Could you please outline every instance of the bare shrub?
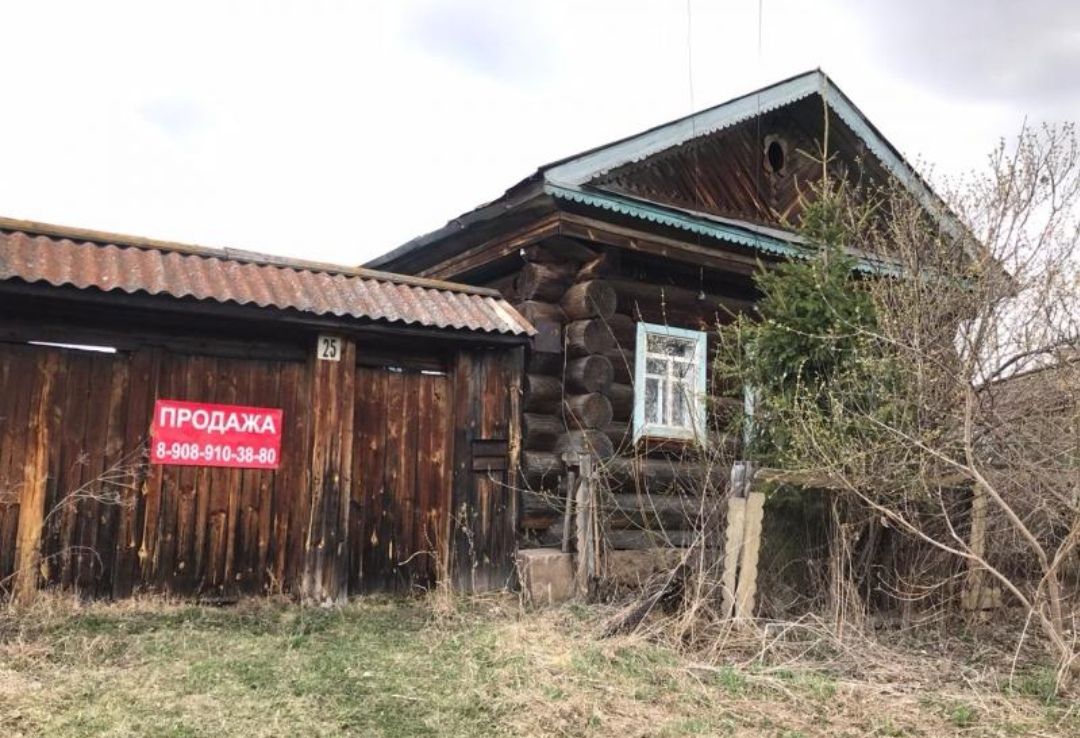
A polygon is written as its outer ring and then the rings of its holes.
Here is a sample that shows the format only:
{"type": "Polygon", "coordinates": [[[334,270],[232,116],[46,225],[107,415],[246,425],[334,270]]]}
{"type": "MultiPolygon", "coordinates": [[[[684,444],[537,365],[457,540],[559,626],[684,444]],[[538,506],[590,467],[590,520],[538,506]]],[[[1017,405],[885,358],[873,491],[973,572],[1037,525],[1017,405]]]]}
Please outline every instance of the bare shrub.
{"type": "MultiPolygon", "coordinates": [[[[789,333],[824,356],[846,355],[819,375],[806,370],[807,360],[764,368],[790,374],[790,391],[764,391],[755,422],[773,431],[757,451],[782,470],[773,480],[828,490],[843,500],[833,519],[834,588],[876,579],[860,600],[882,594],[924,614],[960,601],[972,612],[1011,604],[1020,607],[1057,662],[1061,683],[1080,671],[1075,640],[1075,591],[1068,586],[1080,536],[1077,351],[1080,332],[1077,250],[1080,195],[1080,154],[1072,127],[1025,129],[1012,145],[1003,143],[990,159],[989,173],[947,183],[940,189],[958,221],[939,203],[918,200],[903,188],[853,194],[837,183],[823,183],[815,195],[830,208],[846,251],[874,259],[881,273],[850,287],[871,299],[872,315],[853,315],[844,298],[822,289],[818,297],[828,316],[829,331],[809,332],[797,323],[745,326],[740,340],[760,339],[764,330],[789,333]]],[[[736,370],[750,379],[762,371],[759,352],[728,353],[736,370]]],[[[833,607],[849,596],[837,591],[833,607]]]]}
{"type": "MultiPolygon", "coordinates": [[[[822,616],[837,644],[865,638],[871,623],[890,618],[943,632],[963,614],[976,625],[996,611],[1019,652],[1032,636],[1056,662],[1058,690],[1080,673],[1077,587],[1080,526],[1080,275],[1078,268],[1080,152],[1072,126],[1027,129],[992,153],[987,171],[941,184],[942,201],[898,186],[872,190],[828,175],[807,191],[805,231],[819,252],[803,266],[782,267],[768,280],[803,279],[801,285],[783,284],[786,307],[719,327],[715,386],[752,386],[755,399],[746,456],[762,466],[755,479],[776,506],[788,496],[804,507],[788,516],[806,527],[806,551],[765,565],[764,611],[798,623],[800,611],[822,616]],[[796,586],[784,586],[782,572],[790,567],[800,572],[796,586]]],[[[678,527],[698,532],[682,540],[678,564],[660,573],[610,626],[609,632],[648,627],[647,618],[665,609],[663,636],[702,647],[727,642],[733,626],[723,608],[725,573],[715,554],[717,527],[701,507],[678,527]]],[[[700,499],[725,500],[724,480],[702,474],[679,485],[700,499]]],[[[726,464],[707,440],[692,455],[696,465],[726,464]]],[[[644,512],[664,490],[637,489],[644,512]]]]}
{"type": "MultiPolygon", "coordinates": [[[[80,506],[89,504],[113,507],[128,508],[134,505],[139,486],[146,475],[147,463],[147,447],[142,443],[138,448],[120,457],[92,478],[84,482],[80,486],[61,495],[53,506],[43,516],[41,527],[44,532],[59,519],[76,513],[80,506]]],[[[67,561],[73,556],[90,556],[100,569],[102,564],[99,552],[90,547],[75,545],[67,545],[43,557],[39,551],[29,569],[43,569],[58,561],[67,561]]],[[[0,580],[0,596],[10,597],[12,584],[18,581],[24,570],[20,568],[0,580]]],[[[19,499],[17,488],[0,491],[0,503],[17,503],[19,499]]],[[[84,453],[79,455],[74,464],[84,466],[89,464],[90,458],[84,453]]],[[[25,605],[33,600],[33,592],[24,592],[22,597],[25,605]]]]}

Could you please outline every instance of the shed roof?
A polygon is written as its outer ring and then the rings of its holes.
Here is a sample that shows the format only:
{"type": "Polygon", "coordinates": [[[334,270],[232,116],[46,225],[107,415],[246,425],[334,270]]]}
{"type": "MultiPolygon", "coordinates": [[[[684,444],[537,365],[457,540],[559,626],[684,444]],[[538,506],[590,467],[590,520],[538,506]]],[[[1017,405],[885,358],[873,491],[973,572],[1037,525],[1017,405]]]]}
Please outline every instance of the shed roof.
{"type": "Polygon", "coordinates": [[[237,249],[216,249],[5,218],[0,218],[0,281],[17,280],[109,292],[140,293],[298,311],[315,315],[363,319],[418,326],[520,336],[530,335],[536,331],[496,290],[364,269],[275,257],[237,249]]]}

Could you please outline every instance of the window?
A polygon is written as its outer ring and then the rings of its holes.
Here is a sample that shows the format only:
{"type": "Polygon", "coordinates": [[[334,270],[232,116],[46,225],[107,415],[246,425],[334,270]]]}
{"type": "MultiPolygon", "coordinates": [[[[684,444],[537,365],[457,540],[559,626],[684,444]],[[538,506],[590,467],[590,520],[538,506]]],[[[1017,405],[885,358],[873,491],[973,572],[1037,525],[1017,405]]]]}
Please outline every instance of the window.
{"type": "Polygon", "coordinates": [[[635,359],[634,439],[645,437],[692,439],[702,435],[705,427],[705,403],[706,333],[644,323],[638,323],[635,359]]]}

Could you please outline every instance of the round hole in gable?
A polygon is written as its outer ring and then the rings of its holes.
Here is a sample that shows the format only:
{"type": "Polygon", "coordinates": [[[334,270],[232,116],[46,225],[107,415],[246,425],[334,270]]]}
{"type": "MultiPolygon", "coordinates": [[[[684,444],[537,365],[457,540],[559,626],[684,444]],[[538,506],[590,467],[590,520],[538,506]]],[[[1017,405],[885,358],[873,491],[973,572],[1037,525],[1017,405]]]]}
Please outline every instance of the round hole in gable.
{"type": "Polygon", "coordinates": [[[766,151],[766,159],[769,170],[776,174],[781,174],[785,164],[786,154],[784,147],[779,140],[773,140],[767,144],[766,151]]]}

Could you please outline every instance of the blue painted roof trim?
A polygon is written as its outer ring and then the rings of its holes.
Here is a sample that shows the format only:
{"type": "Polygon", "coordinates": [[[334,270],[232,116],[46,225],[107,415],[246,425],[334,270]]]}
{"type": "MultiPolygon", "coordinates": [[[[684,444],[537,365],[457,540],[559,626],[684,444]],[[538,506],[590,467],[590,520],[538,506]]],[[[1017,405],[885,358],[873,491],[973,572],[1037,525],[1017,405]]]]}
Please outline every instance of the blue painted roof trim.
{"type": "Polygon", "coordinates": [[[818,72],[824,80],[823,95],[828,105],[851,130],[902,184],[916,197],[920,204],[936,217],[940,225],[952,238],[963,238],[963,228],[951,213],[947,212],[945,205],[914,170],[881,135],[877,133],[862,113],[858,111],[848,98],[818,72]]]}
{"type": "MultiPolygon", "coordinates": [[[[785,239],[758,232],[751,223],[741,227],[733,222],[718,222],[711,219],[663,207],[649,202],[597,190],[586,190],[548,183],[544,187],[544,192],[554,198],[612,212],[668,227],[675,228],[740,246],[761,253],[784,258],[809,259],[816,253],[815,249],[806,246],[802,238],[793,232],[785,239]]],[[[862,255],[852,254],[857,260],[856,270],[870,274],[895,276],[900,274],[899,268],[893,264],[862,255]]]]}
{"type": "Polygon", "coordinates": [[[544,172],[547,181],[570,185],[581,185],[617,167],[645,159],[655,154],[688,141],[726,128],[764,113],[790,104],[816,93],[822,93],[825,76],[819,71],[815,70],[747,95],[546,168],[544,172]]]}

